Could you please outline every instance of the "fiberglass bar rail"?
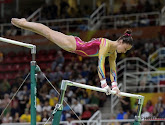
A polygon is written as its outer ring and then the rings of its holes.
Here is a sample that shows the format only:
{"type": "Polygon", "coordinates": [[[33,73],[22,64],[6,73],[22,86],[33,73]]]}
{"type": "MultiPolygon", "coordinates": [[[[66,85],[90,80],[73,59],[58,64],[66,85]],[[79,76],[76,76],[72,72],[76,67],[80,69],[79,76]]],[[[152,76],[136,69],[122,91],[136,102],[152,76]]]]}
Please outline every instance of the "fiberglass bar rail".
{"type": "Polygon", "coordinates": [[[35,48],[35,45],[25,43],[16,41],[14,40],[12,40],[0,37],[0,41],[13,44],[16,45],[22,46],[28,48],[32,49],[35,48]]]}
{"type": "MultiPolygon", "coordinates": [[[[61,82],[67,85],[65,86],[69,85],[70,86],[74,86],[82,88],[89,89],[96,91],[102,92],[106,93],[108,91],[106,89],[93,86],[83,84],[70,81],[66,80],[62,80],[65,82],[61,82]]],[[[141,99],[144,97],[140,95],[133,94],[122,92],[121,91],[119,95],[121,96],[132,97],[137,99],[141,99]]],[[[116,94],[116,91],[111,91],[112,94],[116,94]]]]}

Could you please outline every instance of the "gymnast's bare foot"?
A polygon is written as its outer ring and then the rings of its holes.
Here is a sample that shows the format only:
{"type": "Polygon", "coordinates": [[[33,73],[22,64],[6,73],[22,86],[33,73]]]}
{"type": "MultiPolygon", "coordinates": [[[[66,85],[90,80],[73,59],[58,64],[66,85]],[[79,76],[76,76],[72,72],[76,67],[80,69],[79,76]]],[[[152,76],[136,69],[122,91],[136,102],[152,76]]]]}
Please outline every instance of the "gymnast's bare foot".
{"type": "Polygon", "coordinates": [[[13,18],[12,17],[11,22],[14,26],[21,28],[24,28],[24,24],[27,22],[25,18],[17,19],[19,18],[13,18]]]}

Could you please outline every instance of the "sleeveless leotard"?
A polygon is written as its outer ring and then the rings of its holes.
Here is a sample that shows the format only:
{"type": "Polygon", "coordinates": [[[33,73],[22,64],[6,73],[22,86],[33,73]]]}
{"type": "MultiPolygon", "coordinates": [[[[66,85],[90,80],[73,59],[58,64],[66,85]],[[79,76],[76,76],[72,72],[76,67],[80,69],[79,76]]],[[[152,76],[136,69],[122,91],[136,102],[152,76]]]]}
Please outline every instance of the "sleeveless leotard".
{"type": "Polygon", "coordinates": [[[76,50],[73,52],[79,55],[87,57],[86,56],[92,57],[93,56],[98,56],[100,46],[101,40],[101,38],[92,39],[91,41],[87,42],[82,41],[79,37],[75,37],[76,43],[76,50]]]}

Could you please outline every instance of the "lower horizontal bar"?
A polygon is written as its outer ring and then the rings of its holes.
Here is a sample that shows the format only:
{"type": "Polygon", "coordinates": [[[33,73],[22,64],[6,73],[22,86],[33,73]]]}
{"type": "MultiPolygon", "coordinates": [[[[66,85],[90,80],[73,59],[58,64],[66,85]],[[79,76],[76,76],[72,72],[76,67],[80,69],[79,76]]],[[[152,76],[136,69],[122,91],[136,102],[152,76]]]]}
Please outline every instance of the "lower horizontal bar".
{"type": "MultiPolygon", "coordinates": [[[[108,91],[106,89],[93,86],[83,84],[74,82],[68,80],[64,80],[66,84],[70,86],[74,86],[78,87],[92,90],[106,93],[108,91]]],[[[143,96],[139,95],[133,94],[122,92],[121,91],[119,95],[122,96],[131,97],[139,99],[139,98],[143,98],[143,96]]],[[[116,94],[116,91],[112,91],[111,89],[111,93],[114,94],[116,94]]]]}

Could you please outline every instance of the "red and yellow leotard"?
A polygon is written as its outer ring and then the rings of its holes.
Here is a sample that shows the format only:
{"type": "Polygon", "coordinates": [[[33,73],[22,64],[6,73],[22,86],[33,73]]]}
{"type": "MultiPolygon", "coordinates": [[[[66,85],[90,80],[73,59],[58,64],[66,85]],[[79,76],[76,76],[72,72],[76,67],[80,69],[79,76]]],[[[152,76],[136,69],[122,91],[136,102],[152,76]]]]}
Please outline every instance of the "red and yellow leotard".
{"type": "Polygon", "coordinates": [[[82,41],[79,37],[75,37],[76,43],[76,50],[73,52],[75,53],[82,56],[88,57],[92,57],[97,56],[99,57],[98,66],[98,71],[100,79],[105,79],[105,65],[104,67],[105,62],[105,58],[108,56],[109,56],[110,70],[110,75],[111,81],[117,81],[116,70],[116,61],[115,63],[117,55],[116,51],[112,52],[108,50],[110,50],[110,40],[103,38],[92,39],[91,41],[87,42],[82,41]]]}
{"type": "Polygon", "coordinates": [[[100,46],[101,40],[100,38],[94,39],[90,40],[92,41],[86,42],[82,41],[79,37],[75,37],[76,43],[76,51],[73,52],[79,55],[87,57],[85,56],[98,56],[100,46]]]}

